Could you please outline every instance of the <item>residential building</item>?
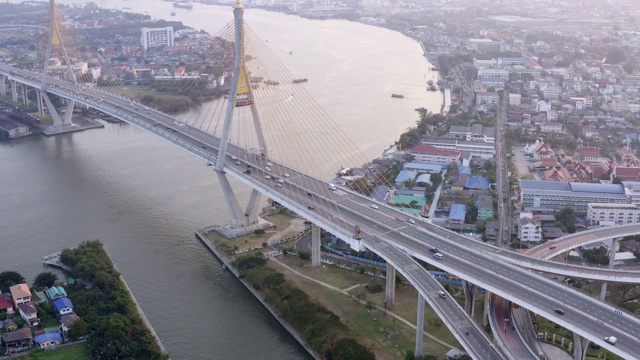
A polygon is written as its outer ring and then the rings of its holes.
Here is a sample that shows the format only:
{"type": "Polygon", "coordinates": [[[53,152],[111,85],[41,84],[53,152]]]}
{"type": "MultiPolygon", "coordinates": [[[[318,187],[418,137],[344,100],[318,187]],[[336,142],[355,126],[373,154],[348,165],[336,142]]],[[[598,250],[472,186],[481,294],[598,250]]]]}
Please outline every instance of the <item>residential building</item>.
{"type": "Polygon", "coordinates": [[[18,305],[19,314],[25,321],[31,325],[37,325],[38,323],[37,310],[34,304],[30,302],[26,302],[28,303],[22,303],[18,305]]]}
{"type": "Polygon", "coordinates": [[[469,176],[466,183],[464,188],[471,190],[489,190],[490,188],[490,183],[488,179],[483,177],[477,176],[469,176]]]}
{"type": "Polygon", "coordinates": [[[417,176],[417,172],[403,170],[399,172],[394,181],[394,187],[397,189],[404,189],[408,187],[404,185],[409,182],[413,183],[417,176]]]}
{"type": "Polygon", "coordinates": [[[432,164],[413,162],[408,162],[403,165],[403,170],[412,171],[419,173],[439,173],[442,171],[443,165],[437,164],[432,164]]]}
{"type": "Polygon", "coordinates": [[[462,159],[461,152],[456,150],[442,149],[429,145],[422,144],[414,147],[410,150],[411,155],[414,155],[414,162],[448,165],[452,163],[455,163],[459,165],[462,159]]]}
{"type": "Polygon", "coordinates": [[[80,320],[80,317],[74,313],[70,313],[72,314],[62,315],[60,318],[60,328],[65,334],[76,321],[80,320]]]}
{"type": "Polygon", "coordinates": [[[474,124],[470,126],[462,126],[452,125],[446,138],[450,138],[467,141],[477,141],[491,143],[495,143],[495,127],[485,127],[480,124],[474,124]]]}
{"type": "Polygon", "coordinates": [[[469,39],[469,49],[479,52],[484,53],[490,53],[501,52],[505,51],[505,45],[503,42],[493,41],[490,39],[469,39]]]}
{"type": "Polygon", "coordinates": [[[530,217],[524,216],[519,219],[518,226],[518,239],[522,242],[540,242],[542,239],[542,230],[540,224],[538,223],[530,217]]]}
{"type": "Polygon", "coordinates": [[[143,27],[141,30],[141,36],[140,40],[142,48],[146,51],[148,48],[169,46],[170,47],[174,46],[174,34],[173,27],[157,28],[149,28],[143,27]]]}
{"type": "Polygon", "coordinates": [[[601,225],[611,225],[634,224],[640,223],[640,204],[611,204],[589,203],[588,206],[587,217],[587,221],[590,226],[601,225]]]}
{"type": "Polygon", "coordinates": [[[465,223],[466,211],[466,205],[460,204],[453,204],[450,211],[448,219],[448,223],[451,224],[463,224],[465,223]]]}
{"type": "Polygon", "coordinates": [[[478,209],[478,215],[477,220],[485,220],[493,218],[493,201],[492,197],[488,194],[484,193],[480,193],[478,194],[474,194],[473,198],[474,198],[475,202],[474,203],[478,209]]]}
{"type": "Polygon", "coordinates": [[[500,101],[500,97],[498,93],[494,92],[479,92],[481,93],[476,93],[476,105],[494,105],[496,104],[500,101]]]}
{"type": "Polygon", "coordinates": [[[70,299],[66,298],[60,298],[53,303],[53,309],[60,315],[64,315],[68,314],[73,313],[74,306],[73,305],[70,299]]]}
{"type": "Polygon", "coordinates": [[[483,159],[490,159],[495,158],[495,145],[491,143],[462,141],[460,140],[423,140],[422,144],[433,146],[440,149],[455,150],[461,152],[470,153],[474,157],[479,157],[483,159]]]}
{"type": "Polygon", "coordinates": [[[540,124],[540,131],[544,133],[558,133],[562,132],[564,126],[560,123],[550,122],[545,122],[540,124]]]}
{"type": "Polygon", "coordinates": [[[15,352],[20,351],[26,348],[30,348],[32,343],[32,334],[30,328],[24,328],[11,332],[3,333],[1,336],[2,341],[7,351],[6,352],[10,354],[15,352]]]}
{"type": "Polygon", "coordinates": [[[49,288],[45,288],[45,292],[50,301],[53,302],[58,299],[67,297],[67,294],[63,287],[57,285],[53,285],[53,286],[49,288]]]}
{"type": "Polygon", "coordinates": [[[11,299],[8,295],[9,294],[1,294],[0,292],[0,313],[6,311],[8,315],[9,314],[13,314],[14,310],[13,307],[14,305],[11,299]]]}
{"type": "Polygon", "coordinates": [[[486,69],[482,69],[478,70],[478,75],[477,73],[478,78],[484,78],[501,79],[505,80],[509,78],[509,71],[501,69],[487,68],[486,69]]]}
{"type": "Polygon", "coordinates": [[[28,287],[26,283],[18,284],[10,287],[10,293],[14,303],[15,307],[16,307],[20,304],[24,303],[31,302],[31,292],[28,287]]]}
{"type": "Polygon", "coordinates": [[[542,89],[542,94],[545,99],[558,99],[559,96],[561,92],[560,88],[556,86],[547,86],[542,89]]]}
{"type": "Polygon", "coordinates": [[[54,348],[62,343],[62,335],[58,332],[52,332],[50,333],[45,333],[34,337],[34,341],[40,350],[44,350],[50,348],[54,348]]]}
{"type": "Polygon", "coordinates": [[[512,106],[517,106],[521,105],[521,94],[514,94],[510,93],[509,96],[509,105],[512,106]]]}
{"type": "MultiPolygon", "coordinates": [[[[526,180],[521,180],[521,186],[520,203],[525,210],[530,211],[557,212],[564,208],[572,208],[576,213],[586,214],[587,212],[589,203],[615,203],[620,204],[627,203],[626,187],[620,184],[577,183],[573,182],[526,180]]],[[[634,193],[640,200],[640,191],[634,189],[634,193]]]]}

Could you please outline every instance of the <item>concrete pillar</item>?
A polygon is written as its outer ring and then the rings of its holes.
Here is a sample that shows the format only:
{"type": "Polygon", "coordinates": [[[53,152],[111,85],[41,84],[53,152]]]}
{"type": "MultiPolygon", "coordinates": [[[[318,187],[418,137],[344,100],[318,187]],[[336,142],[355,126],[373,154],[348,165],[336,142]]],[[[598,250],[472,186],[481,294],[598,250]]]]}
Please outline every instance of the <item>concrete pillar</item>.
{"type": "MultiPolygon", "coordinates": [[[[610,251],[609,255],[610,259],[609,264],[609,269],[613,269],[614,267],[615,259],[615,255],[617,251],[617,248],[618,244],[616,240],[617,239],[612,239],[611,242],[610,247],[610,251]]],[[[606,294],[607,288],[607,282],[603,282],[601,289],[600,299],[601,301],[605,301],[606,294]]]]}
{"type": "Polygon", "coordinates": [[[385,288],[386,292],[386,305],[388,309],[394,306],[395,300],[395,285],[396,269],[389,263],[387,263],[386,278],[386,284],[385,288]]]}
{"type": "Polygon", "coordinates": [[[463,287],[465,298],[465,312],[473,318],[475,307],[475,299],[478,287],[471,283],[463,279],[463,287]]]}
{"type": "Polygon", "coordinates": [[[581,360],[582,358],[582,348],[581,337],[577,334],[575,333],[573,334],[575,347],[574,346],[573,356],[574,360],[581,360]]]}
{"type": "Polygon", "coordinates": [[[482,324],[484,327],[488,326],[489,322],[488,315],[489,317],[490,307],[490,302],[491,294],[489,291],[485,291],[483,314],[482,324]]]}
{"type": "Polygon", "coordinates": [[[40,118],[44,117],[44,106],[42,92],[41,90],[36,90],[37,98],[38,113],[40,118]]]}
{"type": "Polygon", "coordinates": [[[258,224],[260,219],[259,216],[259,209],[262,196],[260,192],[254,189],[252,192],[247,206],[246,215],[248,217],[247,222],[249,225],[253,225],[258,224]]]}
{"type": "Polygon", "coordinates": [[[18,100],[17,85],[15,80],[11,80],[10,82],[11,86],[12,100],[15,104],[18,100]]]}
{"type": "Polygon", "coordinates": [[[4,97],[6,94],[6,76],[2,75],[0,75],[0,96],[4,97]]]}
{"type": "Polygon", "coordinates": [[[311,239],[311,254],[312,266],[319,266],[321,262],[321,228],[315,224],[312,224],[311,239]]]}
{"type": "Polygon", "coordinates": [[[220,170],[216,170],[222,191],[224,195],[227,205],[230,210],[231,214],[231,228],[237,228],[247,226],[244,217],[245,217],[243,212],[233,191],[224,171],[220,170]]]}
{"type": "Polygon", "coordinates": [[[416,334],[415,357],[422,356],[424,325],[425,301],[424,297],[419,292],[418,297],[418,308],[416,330],[416,334]]]}
{"type": "Polygon", "coordinates": [[[28,86],[24,84],[22,85],[23,95],[23,102],[25,106],[27,106],[29,105],[28,92],[28,86]]]}

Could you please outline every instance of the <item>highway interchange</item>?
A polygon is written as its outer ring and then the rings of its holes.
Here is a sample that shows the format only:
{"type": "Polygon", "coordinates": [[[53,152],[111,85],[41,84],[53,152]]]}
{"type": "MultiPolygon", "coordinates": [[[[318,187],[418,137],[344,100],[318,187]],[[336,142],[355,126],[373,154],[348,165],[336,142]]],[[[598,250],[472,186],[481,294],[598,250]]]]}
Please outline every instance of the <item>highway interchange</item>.
{"type": "MultiPolygon", "coordinates": [[[[628,359],[636,358],[640,351],[640,319],[505,261],[511,254],[476,242],[459,235],[420,221],[415,225],[408,224],[406,214],[353,192],[342,189],[330,190],[327,182],[262,157],[248,154],[246,150],[231,144],[227,151],[226,172],[281,203],[358,247],[358,242],[351,238],[354,225],[360,225],[363,230],[362,242],[394,265],[425,297],[429,303],[449,325],[453,325],[452,332],[474,358],[485,359],[502,358],[483,332],[470,320],[459,314],[462,310],[449,296],[444,301],[436,295],[443,289],[411,256],[421,259],[523,306],[563,326],[628,359]],[[437,261],[428,250],[436,246],[445,257],[437,261]],[[616,336],[619,342],[614,346],[602,340],[607,336],[616,336]],[[283,179],[284,186],[276,188],[274,179],[283,179]],[[247,164],[252,166],[252,174],[243,174],[247,164]],[[267,161],[275,163],[269,171],[264,170],[267,161]],[[560,308],[566,312],[559,316],[554,310],[560,308]]],[[[174,118],[123,98],[91,89],[79,91],[74,85],[60,80],[48,79],[47,83],[55,85],[49,92],[76,100],[142,128],[212,163],[217,155],[218,138],[201,130],[179,122],[174,118]]],[[[36,73],[20,74],[31,80],[18,79],[35,87],[39,87],[36,73]]],[[[555,264],[555,268],[562,272],[565,265],[555,264]]]]}

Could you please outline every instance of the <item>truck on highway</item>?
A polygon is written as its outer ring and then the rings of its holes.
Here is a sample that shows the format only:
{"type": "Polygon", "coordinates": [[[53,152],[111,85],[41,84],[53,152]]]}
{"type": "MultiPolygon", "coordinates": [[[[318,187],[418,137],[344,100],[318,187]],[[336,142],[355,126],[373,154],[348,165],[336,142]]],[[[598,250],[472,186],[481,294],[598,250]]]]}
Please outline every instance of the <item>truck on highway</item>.
{"type": "Polygon", "coordinates": [[[605,337],[604,340],[609,343],[613,345],[615,345],[617,342],[617,338],[614,336],[608,336],[610,337],[605,337]]]}

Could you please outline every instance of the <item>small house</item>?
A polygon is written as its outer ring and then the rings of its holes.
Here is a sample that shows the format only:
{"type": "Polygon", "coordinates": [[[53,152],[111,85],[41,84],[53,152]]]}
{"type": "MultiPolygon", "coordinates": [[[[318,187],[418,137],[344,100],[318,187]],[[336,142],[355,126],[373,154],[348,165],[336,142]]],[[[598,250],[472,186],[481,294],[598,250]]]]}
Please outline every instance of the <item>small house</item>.
{"type": "Polygon", "coordinates": [[[10,287],[11,296],[16,307],[22,303],[31,302],[31,292],[28,287],[26,283],[18,284],[10,287]]]}
{"type": "Polygon", "coordinates": [[[63,315],[60,318],[60,325],[61,329],[65,334],[73,324],[80,319],[80,317],[74,313],[63,315]]]}
{"type": "Polygon", "coordinates": [[[36,336],[34,340],[39,349],[43,350],[55,347],[62,343],[62,337],[60,332],[54,332],[50,333],[46,333],[36,336]]]}
{"type": "Polygon", "coordinates": [[[74,306],[73,305],[70,299],[66,298],[62,298],[57,300],[53,303],[53,309],[60,315],[64,315],[68,314],[73,313],[74,306]]]}
{"type": "Polygon", "coordinates": [[[6,311],[8,315],[9,314],[13,314],[14,311],[13,306],[14,306],[13,302],[8,294],[0,294],[0,312],[6,311]]]}
{"type": "Polygon", "coordinates": [[[7,353],[11,354],[24,349],[30,348],[32,343],[32,336],[30,328],[23,328],[12,332],[3,333],[1,336],[3,342],[7,353]]]}
{"type": "Polygon", "coordinates": [[[37,310],[34,304],[30,302],[27,303],[22,303],[18,305],[19,313],[22,318],[28,323],[31,325],[38,325],[37,310]]]}
{"type": "Polygon", "coordinates": [[[50,301],[53,302],[58,299],[67,297],[67,294],[65,290],[61,286],[55,285],[50,288],[45,288],[45,292],[50,301]]]}

